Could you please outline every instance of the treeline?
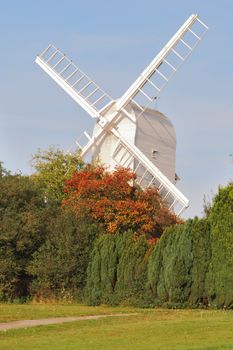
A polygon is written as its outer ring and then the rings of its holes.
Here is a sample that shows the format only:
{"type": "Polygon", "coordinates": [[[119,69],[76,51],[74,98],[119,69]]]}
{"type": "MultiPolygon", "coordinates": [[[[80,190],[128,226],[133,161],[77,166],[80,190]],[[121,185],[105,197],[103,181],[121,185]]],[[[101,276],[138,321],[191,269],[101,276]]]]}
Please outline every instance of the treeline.
{"type": "Polygon", "coordinates": [[[156,194],[151,200],[151,193],[142,193],[138,188],[127,185],[132,174],[119,171],[113,176],[99,168],[87,168],[78,155],[66,155],[61,151],[52,149],[45,152],[39,152],[33,159],[35,173],[30,176],[8,173],[0,162],[0,301],[54,300],[75,301],[79,300],[92,305],[104,303],[113,305],[126,304],[144,307],[153,306],[176,307],[208,307],[233,308],[233,184],[220,188],[211,205],[205,218],[189,220],[183,223],[168,212],[156,194]]]}
{"type": "Polygon", "coordinates": [[[105,234],[98,238],[95,243],[88,268],[86,292],[88,302],[92,305],[97,305],[101,303],[114,304],[125,303],[139,306],[188,307],[204,307],[233,308],[233,183],[228,186],[220,189],[213,201],[213,205],[207,218],[188,220],[184,223],[166,229],[157,244],[152,248],[144,237],[135,240],[132,232],[110,236],[105,234]]]}
{"type": "Polygon", "coordinates": [[[34,298],[48,298],[57,299],[62,298],[67,299],[76,297],[79,291],[83,290],[86,282],[86,271],[93,242],[98,232],[97,226],[92,223],[86,222],[69,211],[61,209],[61,203],[64,196],[64,188],[65,180],[70,178],[71,174],[82,168],[83,164],[78,155],[74,156],[66,155],[61,151],[52,149],[45,152],[39,152],[33,160],[37,172],[30,176],[24,176],[20,174],[12,174],[5,169],[0,162],[0,301],[25,301],[34,298]]]}

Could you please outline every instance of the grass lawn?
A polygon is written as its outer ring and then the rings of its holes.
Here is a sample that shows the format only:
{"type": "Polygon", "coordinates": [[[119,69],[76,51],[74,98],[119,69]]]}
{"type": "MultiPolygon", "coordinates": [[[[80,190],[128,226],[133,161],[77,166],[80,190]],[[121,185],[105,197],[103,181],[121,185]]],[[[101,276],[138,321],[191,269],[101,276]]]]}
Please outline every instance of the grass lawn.
{"type": "Polygon", "coordinates": [[[233,349],[233,311],[175,310],[148,309],[144,310],[129,308],[89,307],[77,305],[47,305],[0,305],[0,318],[5,321],[34,318],[40,318],[60,316],[73,316],[84,315],[139,312],[133,316],[118,318],[111,317],[97,320],[80,321],[58,325],[40,326],[32,328],[0,332],[0,350],[21,350],[25,349],[36,350],[102,350],[123,349],[136,350],[168,349],[180,350],[203,349],[207,350],[228,349],[233,349]]]}
{"type": "MultiPolygon", "coordinates": [[[[135,312],[135,308],[125,307],[111,307],[105,306],[91,307],[78,304],[54,304],[0,304],[0,322],[7,322],[19,320],[32,319],[37,319],[59,317],[95,315],[107,314],[122,313],[126,313],[135,312]]],[[[143,310],[139,308],[139,312],[142,312],[143,310]]]]}

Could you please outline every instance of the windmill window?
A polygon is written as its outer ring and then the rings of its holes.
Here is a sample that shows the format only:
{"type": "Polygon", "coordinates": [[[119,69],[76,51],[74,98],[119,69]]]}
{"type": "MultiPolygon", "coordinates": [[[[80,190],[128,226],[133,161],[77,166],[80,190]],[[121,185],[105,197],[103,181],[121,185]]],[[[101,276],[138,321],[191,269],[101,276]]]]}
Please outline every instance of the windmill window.
{"type": "Polygon", "coordinates": [[[153,149],[152,152],[152,158],[155,159],[156,159],[158,152],[156,149],[153,149]]]}

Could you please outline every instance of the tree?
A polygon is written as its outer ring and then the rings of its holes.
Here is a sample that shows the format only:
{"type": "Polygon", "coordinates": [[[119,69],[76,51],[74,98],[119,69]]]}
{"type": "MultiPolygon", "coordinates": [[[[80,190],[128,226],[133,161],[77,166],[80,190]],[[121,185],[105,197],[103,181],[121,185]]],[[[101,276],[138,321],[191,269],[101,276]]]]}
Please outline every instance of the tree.
{"type": "Polygon", "coordinates": [[[3,166],[3,162],[0,161],[0,178],[1,180],[3,176],[11,174],[10,173],[10,172],[6,170],[3,166]]]}
{"type": "Polygon", "coordinates": [[[204,303],[206,298],[205,289],[205,284],[206,274],[208,270],[209,259],[210,255],[209,226],[207,219],[200,219],[196,218],[192,220],[189,220],[184,224],[169,228],[165,232],[158,243],[155,247],[153,252],[150,256],[148,270],[148,287],[150,290],[152,302],[160,304],[169,303],[173,305],[198,305],[204,303]]]}
{"type": "Polygon", "coordinates": [[[155,239],[160,237],[165,228],[178,222],[178,218],[168,209],[161,199],[156,189],[148,189],[143,191],[137,186],[133,184],[136,177],[135,173],[128,169],[118,167],[114,172],[109,172],[103,167],[99,166],[95,167],[90,165],[74,174],[71,179],[67,181],[65,189],[66,193],[66,198],[63,202],[63,206],[69,208],[79,216],[83,215],[98,223],[103,229],[109,233],[124,232],[131,230],[137,234],[146,234],[148,238],[155,237],[155,239]]]}
{"type": "Polygon", "coordinates": [[[58,148],[51,147],[47,150],[43,151],[39,149],[37,153],[33,156],[32,161],[32,165],[36,171],[34,175],[34,179],[43,187],[45,196],[47,200],[56,202],[61,203],[61,202],[65,195],[64,192],[65,183],[76,171],[81,169],[85,166],[80,156],[80,151],[72,154],[66,153],[58,148]]]}
{"type": "Polygon", "coordinates": [[[46,222],[51,213],[48,214],[47,207],[42,192],[38,186],[30,177],[26,176],[5,174],[0,180],[0,300],[11,300],[18,298],[26,297],[29,292],[29,286],[31,278],[27,271],[27,267],[31,259],[33,252],[37,250],[45,238],[45,230],[46,222]]]}
{"type": "Polygon", "coordinates": [[[31,285],[31,293],[33,297],[42,298],[74,299],[83,291],[86,281],[86,272],[89,261],[89,256],[92,249],[93,243],[98,233],[97,227],[78,218],[71,212],[59,209],[56,216],[51,219],[48,226],[46,240],[42,246],[33,254],[33,258],[28,269],[29,273],[33,276],[33,281],[31,285]]]}
{"type": "Polygon", "coordinates": [[[205,307],[207,304],[207,296],[205,288],[206,278],[209,266],[211,253],[210,228],[210,224],[207,218],[201,219],[195,218],[192,222],[192,228],[190,234],[192,237],[192,256],[193,258],[191,274],[192,276],[192,281],[190,294],[189,298],[188,303],[192,305],[198,305],[203,304],[205,307]]]}
{"type": "Polygon", "coordinates": [[[223,188],[219,188],[219,192],[215,197],[213,201],[213,205],[208,219],[211,227],[210,238],[211,246],[210,244],[211,253],[209,269],[206,282],[206,291],[210,304],[222,307],[233,308],[233,183],[230,183],[229,185],[223,188]]]}
{"type": "Polygon", "coordinates": [[[154,251],[151,256],[149,263],[148,271],[149,279],[148,278],[149,287],[152,292],[153,300],[162,304],[165,303],[183,303],[187,302],[190,291],[191,281],[192,253],[192,238],[190,232],[191,226],[191,222],[171,228],[165,231],[165,232],[156,246],[154,251]]]}
{"type": "Polygon", "coordinates": [[[140,305],[144,302],[147,276],[147,265],[150,249],[150,245],[143,235],[136,238],[132,231],[122,233],[118,233],[114,235],[103,234],[95,241],[88,268],[87,278],[86,295],[88,303],[92,305],[97,305],[102,303],[109,304],[115,304],[124,303],[136,305],[140,305]]]}
{"type": "Polygon", "coordinates": [[[147,276],[148,260],[152,250],[153,250],[154,246],[149,243],[145,238],[146,237],[142,235],[136,239],[134,235],[130,231],[115,238],[119,240],[118,241],[119,261],[117,269],[117,278],[116,289],[115,287],[118,302],[122,304],[122,302],[137,306],[148,306],[149,302],[147,298],[148,297],[146,288],[147,282],[147,276]]]}

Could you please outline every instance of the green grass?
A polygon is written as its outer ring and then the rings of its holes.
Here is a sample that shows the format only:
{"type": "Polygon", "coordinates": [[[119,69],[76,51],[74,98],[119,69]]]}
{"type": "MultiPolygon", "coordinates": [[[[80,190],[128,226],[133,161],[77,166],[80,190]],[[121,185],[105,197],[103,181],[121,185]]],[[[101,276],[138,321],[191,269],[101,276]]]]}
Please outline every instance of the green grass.
{"type": "Polygon", "coordinates": [[[36,318],[48,316],[81,315],[108,313],[133,312],[138,312],[137,315],[116,318],[112,317],[103,319],[73,322],[60,325],[41,326],[27,329],[12,330],[5,332],[0,332],[0,350],[24,350],[28,349],[33,350],[104,350],[142,350],[162,349],[171,350],[192,350],[196,349],[207,350],[233,349],[233,311],[176,310],[163,310],[159,309],[141,310],[130,308],[117,308],[99,307],[93,308],[75,305],[2,305],[0,310],[5,310],[4,318],[9,321],[13,317],[14,311],[18,312],[17,319],[30,318],[28,315],[32,315],[36,318]],[[25,310],[25,317],[23,317],[23,310],[25,310]],[[10,311],[6,309],[12,308],[10,311]]]}
{"type": "Polygon", "coordinates": [[[55,317],[76,316],[95,315],[105,314],[122,313],[126,313],[135,312],[135,308],[125,307],[117,307],[119,308],[105,306],[91,307],[78,304],[64,304],[58,303],[60,304],[0,304],[0,322],[7,322],[19,320],[32,319],[50,318],[55,317]]]}

